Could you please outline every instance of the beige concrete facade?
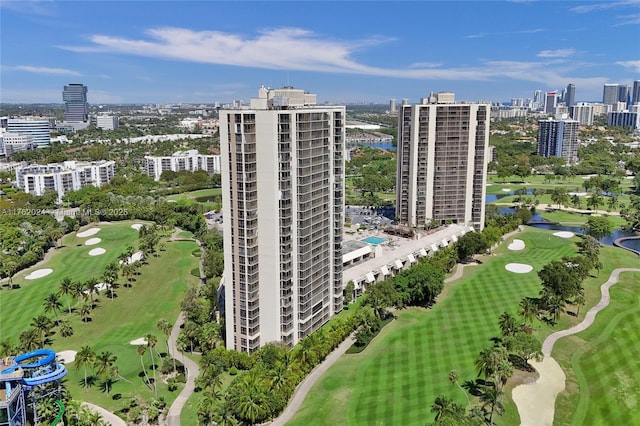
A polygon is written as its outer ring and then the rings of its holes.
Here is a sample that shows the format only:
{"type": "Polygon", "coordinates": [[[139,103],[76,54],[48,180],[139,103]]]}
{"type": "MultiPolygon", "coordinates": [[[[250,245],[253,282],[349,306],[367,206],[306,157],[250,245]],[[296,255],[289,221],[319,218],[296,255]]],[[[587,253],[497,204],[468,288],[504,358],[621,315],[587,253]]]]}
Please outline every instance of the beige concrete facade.
{"type": "Polygon", "coordinates": [[[297,89],[287,88],[274,90],[262,87],[249,108],[220,110],[220,121],[225,257],[225,315],[228,348],[252,352],[269,342],[280,341],[293,345],[318,328],[342,308],[342,228],[344,220],[344,131],[345,108],[341,106],[315,106],[315,96],[297,89]]]}

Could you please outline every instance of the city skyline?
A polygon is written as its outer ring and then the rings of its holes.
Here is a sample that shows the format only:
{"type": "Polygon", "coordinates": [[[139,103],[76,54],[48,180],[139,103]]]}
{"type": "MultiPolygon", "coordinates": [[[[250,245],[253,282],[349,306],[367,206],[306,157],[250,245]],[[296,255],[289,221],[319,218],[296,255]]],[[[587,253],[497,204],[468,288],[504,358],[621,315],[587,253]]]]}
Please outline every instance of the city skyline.
{"type": "Polygon", "coordinates": [[[0,103],[62,103],[61,88],[69,83],[80,83],[89,87],[89,104],[130,103],[209,103],[251,99],[257,85],[302,87],[320,95],[318,102],[343,103],[388,103],[390,98],[408,98],[412,104],[432,91],[454,91],[460,100],[506,101],[512,98],[532,98],[535,90],[554,91],[575,84],[575,101],[601,101],[604,83],[633,84],[640,74],[640,56],[637,50],[640,6],[639,0],[611,2],[549,2],[525,1],[467,2],[150,2],[22,2],[6,1],[0,2],[3,46],[0,88],[0,103]]]}

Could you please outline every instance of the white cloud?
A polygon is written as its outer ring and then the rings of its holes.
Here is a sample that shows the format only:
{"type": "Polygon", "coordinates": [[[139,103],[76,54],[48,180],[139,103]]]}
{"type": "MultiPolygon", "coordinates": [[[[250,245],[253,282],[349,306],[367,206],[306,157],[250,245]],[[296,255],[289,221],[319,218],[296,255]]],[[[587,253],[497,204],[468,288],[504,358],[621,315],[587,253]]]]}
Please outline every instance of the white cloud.
{"type": "Polygon", "coordinates": [[[8,66],[7,69],[12,69],[27,72],[40,74],[61,75],[65,75],[82,76],[82,74],[78,72],[72,70],[60,68],[44,67],[33,66],[25,65],[17,65],[19,66],[12,67],[8,66]]]}
{"type": "MultiPolygon", "coordinates": [[[[554,63],[546,59],[534,62],[499,61],[481,62],[476,66],[451,67],[445,68],[440,64],[428,62],[424,63],[417,62],[400,68],[384,68],[372,66],[354,60],[353,55],[364,47],[374,46],[391,40],[387,38],[376,37],[353,41],[343,41],[323,38],[307,30],[298,28],[281,28],[265,30],[252,37],[216,31],[192,31],[186,28],[153,28],[146,32],[148,37],[144,39],[130,39],[105,35],[94,35],[90,37],[92,44],[87,46],[61,46],[62,49],[78,52],[112,52],[171,60],[277,70],[353,74],[410,79],[484,81],[506,78],[538,82],[553,86],[557,84],[566,85],[567,81],[583,81],[587,84],[594,84],[606,81],[606,76],[582,79],[571,76],[571,72],[580,69],[576,64],[571,69],[567,63],[561,71],[557,66],[557,58],[554,63]]],[[[562,49],[554,51],[542,51],[537,56],[551,59],[576,53],[573,49],[562,49]]],[[[545,29],[533,29],[524,32],[537,32],[545,29]]]]}
{"type": "Polygon", "coordinates": [[[468,35],[463,38],[469,39],[482,38],[488,36],[499,36],[508,35],[527,34],[531,34],[535,33],[544,32],[548,30],[545,28],[532,28],[534,29],[529,29],[514,31],[505,32],[485,33],[480,33],[468,35]]]}
{"type": "Polygon", "coordinates": [[[624,15],[616,17],[621,21],[616,24],[613,26],[635,25],[639,25],[640,23],[640,14],[627,14],[629,15],[624,15]]]}
{"type": "Polygon", "coordinates": [[[543,58],[563,58],[575,55],[576,51],[574,50],[576,49],[568,48],[567,49],[547,50],[540,51],[536,56],[543,58]]]}
{"type": "Polygon", "coordinates": [[[615,8],[626,7],[640,6],[640,1],[636,0],[625,0],[623,1],[613,1],[605,3],[594,3],[577,6],[569,9],[571,11],[579,13],[585,13],[602,10],[615,8]]]}
{"type": "Polygon", "coordinates": [[[616,62],[616,64],[621,65],[625,67],[633,69],[632,70],[632,71],[640,73],[640,60],[636,60],[634,61],[620,61],[616,62]]]}

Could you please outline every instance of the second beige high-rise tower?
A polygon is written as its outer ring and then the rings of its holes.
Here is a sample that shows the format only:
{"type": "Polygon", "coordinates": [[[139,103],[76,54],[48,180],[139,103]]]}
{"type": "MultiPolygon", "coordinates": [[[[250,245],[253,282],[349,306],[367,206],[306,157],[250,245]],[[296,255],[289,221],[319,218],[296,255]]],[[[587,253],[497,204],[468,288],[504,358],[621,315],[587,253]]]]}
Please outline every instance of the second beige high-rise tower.
{"type": "Polygon", "coordinates": [[[345,107],[317,105],[315,95],[294,88],[270,89],[263,86],[249,108],[220,110],[220,127],[224,230],[224,264],[226,347],[251,353],[268,342],[280,341],[292,346],[328,321],[330,317],[342,309],[342,229],[344,221],[344,153],[345,107]]]}
{"type": "Polygon", "coordinates": [[[456,103],[453,93],[439,93],[424,99],[418,105],[401,105],[399,113],[399,129],[397,153],[396,214],[402,223],[412,226],[421,226],[429,222],[467,224],[480,231],[484,225],[490,104],[456,103]]]}

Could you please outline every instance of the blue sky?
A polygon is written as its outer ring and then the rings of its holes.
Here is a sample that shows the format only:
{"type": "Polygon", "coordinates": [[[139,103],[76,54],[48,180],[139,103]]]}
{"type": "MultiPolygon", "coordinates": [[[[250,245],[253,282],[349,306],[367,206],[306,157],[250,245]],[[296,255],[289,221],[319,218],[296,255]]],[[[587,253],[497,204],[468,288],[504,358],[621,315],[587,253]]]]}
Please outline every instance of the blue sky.
{"type": "Polygon", "coordinates": [[[288,84],[317,94],[319,101],[387,103],[391,97],[416,102],[431,91],[454,91],[457,99],[507,101],[514,97],[532,98],[534,90],[560,90],[570,83],[576,84],[576,100],[601,100],[603,83],[627,83],[640,79],[640,0],[626,1],[354,1],[207,1],[185,2],[159,1],[0,1],[0,102],[62,102],[62,87],[69,83],[83,83],[89,87],[89,103],[213,103],[255,97],[260,84],[277,87],[288,84]]]}

